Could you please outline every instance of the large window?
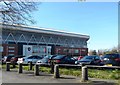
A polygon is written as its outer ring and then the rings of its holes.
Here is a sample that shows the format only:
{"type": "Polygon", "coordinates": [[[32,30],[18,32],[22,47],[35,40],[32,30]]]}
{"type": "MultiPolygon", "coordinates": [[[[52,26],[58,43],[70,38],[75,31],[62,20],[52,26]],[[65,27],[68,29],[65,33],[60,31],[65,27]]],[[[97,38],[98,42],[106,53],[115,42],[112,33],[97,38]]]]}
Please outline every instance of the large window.
{"type": "Polygon", "coordinates": [[[67,53],[67,49],[65,47],[63,50],[64,53],[67,53]]]}
{"type": "Polygon", "coordinates": [[[74,53],[79,53],[79,51],[80,50],[76,49],[75,48],[74,53]]]}
{"type": "Polygon", "coordinates": [[[39,52],[39,47],[35,45],[33,45],[33,54],[35,54],[39,52]]]}
{"type": "Polygon", "coordinates": [[[69,52],[67,53],[72,53],[72,50],[74,49],[69,49],[69,52]]]}
{"type": "Polygon", "coordinates": [[[59,54],[61,53],[61,49],[60,48],[56,48],[56,53],[59,54]]]}
{"type": "Polygon", "coordinates": [[[44,55],[42,56],[46,55],[50,55],[51,53],[51,46],[44,46],[36,45],[32,45],[33,49],[33,55],[44,55]]]}

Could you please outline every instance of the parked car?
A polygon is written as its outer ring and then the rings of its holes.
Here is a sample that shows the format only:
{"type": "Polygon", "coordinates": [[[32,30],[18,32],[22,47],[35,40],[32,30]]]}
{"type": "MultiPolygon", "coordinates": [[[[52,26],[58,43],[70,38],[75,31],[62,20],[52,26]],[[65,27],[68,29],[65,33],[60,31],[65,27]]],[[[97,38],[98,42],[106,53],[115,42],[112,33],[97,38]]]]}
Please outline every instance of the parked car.
{"type": "Polygon", "coordinates": [[[102,63],[105,65],[110,66],[120,66],[120,54],[106,54],[103,59],[102,63]]]}
{"type": "Polygon", "coordinates": [[[27,64],[31,62],[34,64],[39,60],[43,58],[43,57],[36,55],[33,55],[25,57],[21,58],[18,58],[17,64],[18,63],[20,63],[27,64]]]}
{"type": "Polygon", "coordinates": [[[55,55],[48,55],[44,57],[44,58],[37,61],[36,64],[39,64],[50,65],[49,60],[49,59],[53,59],[51,58],[55,57],[55,55]]]}
{"type": "Polygon", "coordinates": [[[1,56],[0,60],[0,64],[1,62],[3,65],[4,57],[5,56],[1,56]]]}
{"type": "Polygon", "coordinates": [[[7,55],[9,56],[4,56],[3,61],[3,63],[10,62],[11,58],[15,56],[13,55],[7,55]]]}
{"type": "Polygon", "coordinates": [[[18,55],[20,56],[15,56],[10,59],[10,62],[13,63],[17,63],[18,59],[18,58],[22,58],[26,56],[18,55]]]}
{"type": "Polygon", "coordinates": [[[101,60],[99,56],[93,55],[91,56],[86,56],[82,58],[82,59],[75,62],[75,64],[80,64],[93,65],[101,65],[101,60]]]}
{"type": "Polygon", "coordinates": [[[75,63],[75,59],[70,56],[62,55],[58,55],[54,57],[50,60],[51,63],[51,61],[55,63],[56,64],[74,64],[75,63]]]}

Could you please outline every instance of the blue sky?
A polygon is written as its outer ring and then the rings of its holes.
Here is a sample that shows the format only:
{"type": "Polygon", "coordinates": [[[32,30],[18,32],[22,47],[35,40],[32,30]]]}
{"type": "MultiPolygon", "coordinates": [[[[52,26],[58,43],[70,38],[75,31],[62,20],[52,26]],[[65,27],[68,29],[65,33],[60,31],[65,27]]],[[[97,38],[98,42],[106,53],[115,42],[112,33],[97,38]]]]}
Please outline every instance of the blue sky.
{"type": "Polygon", "coordinates": [[[87,2],[83,3],[77,2],[42,2],[38,7],[38,11],[33,12],[32,15],[35,20],[36,20],[37,24],[33,25],[35,26],[48,28],[70,32],[74,32],[83,34],[87,34],[91,37],[90,38],[88,42],[88,48],[91,49],[95,50],[102,49],[108,49],[118,45],[118,3],[116,2],[87,2]]]}

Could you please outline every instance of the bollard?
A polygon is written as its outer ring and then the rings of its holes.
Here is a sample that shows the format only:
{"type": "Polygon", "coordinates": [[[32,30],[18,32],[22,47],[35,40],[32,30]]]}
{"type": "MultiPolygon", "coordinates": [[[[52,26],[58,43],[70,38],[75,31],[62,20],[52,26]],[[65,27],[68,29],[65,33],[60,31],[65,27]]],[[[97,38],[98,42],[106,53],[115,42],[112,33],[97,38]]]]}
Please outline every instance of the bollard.
{"type": "Polygon", "coordinates": [[[15,62],[12,63],[14,69],[15,67],[16,69],[16,65],[15,62]]]}
{"type": "Polygon", "coordinates": [[[54,62],[51,62],[51,66],[50,64],[51,68],[51,71],[49,72],[54,73],[54,62]]]}
{"type": "Polygon", "coordinates": [[[85,66],[85,64],[83,62],[81,65],[81,68],[85,66]]]}
{"type": "Polygon", "coordinates": [[[32,62],[29,62],[29,70],[32,70],[32,62]]]}
{"type": "Polygon", "coordinates": [[[55,65],[54,70],[54,78],[59,78],[60,77],[59,72],[59,65],[55,65]]]}
{"type": "Polygon", "coordinates": [[[36,64],[34,67],[34,75],[37,76],[39,75],[39,65],[36,64]]]}
{"type": "Polygon", "coordinates": [[[82,67],[82,80],[83,82],[88,80],[88,71],[87,66],[83,66],[85,67],[82,67]]]}
{"type": "Polygon", "coordinates": [[[6,71],[10,71],[10,62],[6,62],[6,71]]]}
{"type": "Polygon", "coordinates": [[[19,63],[18,66],[18,73],[22,73],[23,72],[22,63],[19,63]]]}

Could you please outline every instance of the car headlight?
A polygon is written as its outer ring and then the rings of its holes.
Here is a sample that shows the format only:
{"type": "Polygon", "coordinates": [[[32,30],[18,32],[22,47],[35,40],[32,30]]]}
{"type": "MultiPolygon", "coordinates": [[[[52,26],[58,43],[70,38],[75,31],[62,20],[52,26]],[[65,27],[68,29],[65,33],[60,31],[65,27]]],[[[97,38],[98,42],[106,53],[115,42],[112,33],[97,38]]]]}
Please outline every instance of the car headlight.
{"type": "Polygon", "coordinates": [[[105,61],[110,59],[108,59],[108,58],[104,58],[105,61]]]}
{"type": "Polygon", "coordinates": [[[83,63],[78,63],[81,64],[83,63]]]}
{"type": "Polygon", "coordinates": [[[78,64],[78,61],[75,61],[75,64],[78,64]]]}

